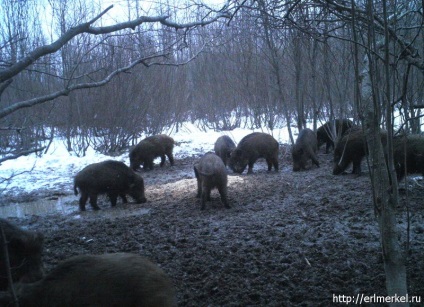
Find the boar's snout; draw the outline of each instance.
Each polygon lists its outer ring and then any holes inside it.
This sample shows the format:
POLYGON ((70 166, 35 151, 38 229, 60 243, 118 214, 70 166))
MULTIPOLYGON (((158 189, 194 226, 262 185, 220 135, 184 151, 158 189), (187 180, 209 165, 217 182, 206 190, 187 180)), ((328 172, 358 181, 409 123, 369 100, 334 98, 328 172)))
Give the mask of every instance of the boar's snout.
POLYGON ((137 204, 146 203, 147 201, 148 200, 144 197, 140 197, 142 198, 137 198, 136 201, 137 204))
POLYGON ((333 175, 338 175, 342 173, 343 171, 343 169, 337 164, 335 164, 333 170, 333 175))

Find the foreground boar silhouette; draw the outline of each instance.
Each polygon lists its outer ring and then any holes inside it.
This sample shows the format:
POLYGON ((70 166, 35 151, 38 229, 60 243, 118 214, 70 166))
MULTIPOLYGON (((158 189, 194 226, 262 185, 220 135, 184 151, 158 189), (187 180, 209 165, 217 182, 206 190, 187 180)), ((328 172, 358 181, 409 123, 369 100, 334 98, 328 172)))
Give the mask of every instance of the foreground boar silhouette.
MULTIPOLYGON (((19 306, 23 307, 62 306, 66 307, 85 306, 127 306, 150 307, 172 307, 177 305, 174 286, 163 270, 148 260, 138 255, 125 253, 115 253, 117 254, 93 255, 82 255, 71 258, 61 263, 41 280, 30 284, 16 284, 16 289, 19 306)), ((4 306, 13 303, 10 295, 0 292, 0 302, 4 306)))
MULTIPOLYGON (((33 282, 43 278, 43 273, 42 255, 43 247, 43 234, 25 230, 4 219, 0 219, 0 227, 5 237, 6 245, 8 251, 12 280, 15 282, 33 282)), ((6 264, 3 252, 0 250, 0 290, 5 290, 9 287, 6 271, 6 264)))
POLYGON ((130 167, 134 170, 139 169, 140 165, 143 164, 143 170, 153 170, 153 160, 158 157, 162 157, 161 158, 160 166, 162 167, 165 162, 165 155, 167 156, 170 162, 171 166, 174 165, 173 149, 174 145, 174 140, 170 137, 166 135, 162 134, 148 137, 143 140, 132 149, 129 154, 130 162, 130 167))
POLYGON ((129 195, 135 199, 137 203, 142 203, 146 202, 144 191, 144 182, 142 177, 137 174, 122 162, 109 160, 103 162, 91 164, 86 167, 77 174, 74 179, 74 191, 77 196, 79 188, 81 195, 79 202, 79 207, 81 211, 84 211, 87 200, 90 198, 90 204, 95 211, 100 209, 97 204, 97 198, 99 194, 106 194, 109 196, 112 206, 116 205, 118 195, 122 198, 123 202, 127 203, 126 195, 129 195))
POLYGON ((255 132, 246 136, 241 140, 236 148, 232 152, 229 161, 230 168, 236 173, 242 173, 248 165, 248 174, 253 173, 253 164, 260 158, 265 158, 268 165, 268 171, 271 171, 273 165, 276 171, 278 171, 278 155, 279 143, 270 135, 265 133, 255 132))
POLYGON ((306 169, 306 165, 309 159, 314 163, 319 168, 319 164, 316 153, 317 151, 317 137, 315 133, 310 129, 307 128, 300 131, 296 142, 292 148, 293 171, 298 171, 306 169))
POLYGON ((212 188, 217 188, 220 194, 222 203, 224 204, 226 208, 230 208, 227 198, 227 171, 225 166, 222 160, 216 154, 212 153, 206 153, 194 166, 194 171, 197 181, 198 190, 197 193, 197 197, 201 199, 201 210, 205 210, 205 204, 207 200, 210 200, 210 196, 212 188))

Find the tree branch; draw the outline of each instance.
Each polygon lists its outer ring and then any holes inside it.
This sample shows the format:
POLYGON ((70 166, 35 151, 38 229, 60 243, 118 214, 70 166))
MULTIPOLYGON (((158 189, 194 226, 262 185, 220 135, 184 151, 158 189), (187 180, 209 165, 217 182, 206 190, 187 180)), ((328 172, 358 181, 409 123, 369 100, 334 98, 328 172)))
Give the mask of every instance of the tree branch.
POLYGON ((167 54, 162 54, 138 59, 134 61, 127 66, 118 69, 114 71, 100 81, 84 83, 72 85, 68 87, 50 94, 44 96, 38 97, 28 100, 15 103, 11 105, 0 110, 0 119, 3 118, 20 109, 27 108, 47 102, 55 99, 62 96, 68 96, 72 91, 76 90, 99 87, 103 86, 111 81, 115 77, 120 74, 127 72, 136 66, 142 64, 147 67, 154 65, 165 65, 180 66, 185 64, 196 58, 199 52, 192 57, 184 63, 166 64, 157 62, 151 63, 147 62, 155 58, 165 57, 167 54))
POLYGON ((0 164, 8 160, 13 160, 26 155, 37 152, 42 151, 47 147, 44 146, 39 148, 22 151, 16 154, 9 156, 3 157, 5 158, 0 158, 0 164))
POLYGON ((55 53, 60 49, 68 42, 76 36, 80 34, 85 33, 96 35, 110 33, 129 28, 133 30, 138 26, 144 23, 151 23, 158 22, 166 26, 178 29, 187 29, 199 26, 204 26, 212 23, 221 18, 230 18, 230 14, 227 12, 221 12, 211 19, 204 21, 199 21, 182 24, 174 22, 168 20, 169 16, 156 16, 154 17, 142 16, 131 21, 116 24, 111 26, 97 27, 93 27, 92 24, 104 15, 109 10, 114 6, 111 5, 101 13, 91 20, 71 28, 68 30, 52 44, 40 46, 16 63, 5 69, 0 72, 0 84, 10 79, 15 76, 40 58, 48 54, 55 53))
POLYGON ((13 79, 9 79, 4 82, 0 83, 0 99, 2 95, 3 94, 4 90, 6 90, 9 85, 13 82, 13 79))

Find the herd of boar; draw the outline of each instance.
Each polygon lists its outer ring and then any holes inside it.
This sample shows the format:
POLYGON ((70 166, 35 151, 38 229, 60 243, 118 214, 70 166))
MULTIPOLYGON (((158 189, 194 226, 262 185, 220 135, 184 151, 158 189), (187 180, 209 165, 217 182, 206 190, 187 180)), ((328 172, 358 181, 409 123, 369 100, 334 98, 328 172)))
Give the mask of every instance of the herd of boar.
MULTIPOLYGON (((17 227, 6 220, 0 218, 1 242, 6 242, 8 253, 0 252, 0 306, 14 306, 17 302, 21 306, 170 306, 176 306, 175 289, 170 279, 159 267, 139 255, 124 253, 100 255, 81 255, 66 260, 53 269, 48 275, 44 276, 41 258, 43 247, 43 236, 17 227), (10 281, 14 284, 15 296, 9 291, 10 281)), ((119 196, 125 204, 129 195, 138 203, 146 202, 144 183, 143 178, 136 172, 142 164, 145 170, 153 170, 153 159, 161 157, 160 167, 164 165, 166 157, 174 164, 173 149, 175 140, 165 135, 156 135, 144 139, 129 152, 130 167, 121 162, 110 160, 89 165, 80 171, 74 178, 74 191, 76 195, 80 192, 79 207, 83 212, 88 199, 93 210, 100 210, 97 201, 98 194, 107 194, 111 203, 115 207, 119 196)), ((230 209, 227 186, 227 164, 234 173, 242 173, 248 167, 247 174, 253 173, 253 164, 260 158, 265 158, 269 171, 279 169, 278 158, 279 144, 270 134, 254 132, 244 137, 236 146, 229 136, 221 136, 215 141, 214 152, 208 152, 194 163, 194 173, 197 180, 197 196, 200 200, 202 211, 210 198, 211 190, 216 188, 225 207, 230 209)), ((319 128, 316 133, 310 129, 302 129, 292 149, 293 171, 307 170, 310 164, 320 166, 317 155, 318 148, 326 143, 326 153, 334 147, 334 158, 333 175, 344 173, 349 165, 353 164, 352 173, 360 175, 361 171, 361 162, 368 153, 367 145, 363 131, 349 120, 343 119, 328 122, 319 128)), ((395 137, 393 141, 395 168, 399 181, 407 174, 417 173, 424 174, 424 137, 417 135, 395 137)), ((381 132, 381 141, 384 147, 387 141, 387 133, 381 132)))
MULTIPOLYGON (((128 194, 138 203, 146 202, 143 179, 137 172, 142 164, 144 170, 152 170, 154 158, 161 157, 160 167, 164 165, 167 156, 171 165, 174 165, 173 149, 175 140, 164 134, 147 137, 134 147, 129 153, 130 167, 121 162, 111 160, 92 164, 86 167, 77 174, 74 179, 74 191, 76 195, 80 192, 79 206, 81 211, 85 210, 87 199, 94 210, 99 210, 97 203, 98 194, 105 194, 109 196, 112 206, 116 206, 118 195, 126 204, 128 194)), ((227 195, 227 165, 235 173, 243 173, 246 168, 248 174, 253 173, 253 165, 260 158, 265 158, 270 172, 274 168, 277 172, 279 168, 278 158, 279 144, 270 134, 255 132, 245 136, 236 146, 232 139, 226 135, 219 137, 214 144, 214 152, 208 152, 194 164, 194 173, 198 184, 197 197, 201 199, 201 209, 205 208, 206 201, 210 199, 211 190, 217 188, 225 207, 230 208, 227 195)), ((320 166, 317 154, 318 148, 326 143, 326 153, 334 147, 334 161, 333 174, 337 175, 345 172, 349 165, 353 164, 352 174, 361 174, 361 162, 368 153, 367 145, 363 131, 351 121, 347 119, 337 119, 328 122, 318 128, 316 132, 306 128, 300 131, 297 139, 292 148, 293 172, 309 169, 309 160, 313 165, 320 166)), ((394 138, 394 159, 398 178, 402 179, 406 173, 424 173, 424 138, 417 135, 411 135, 394 138), (407 155, 405 160, 405 151, 407 155)), ((387 137, 386 132, 381 132, 381 140, 384 147, 387 137)))

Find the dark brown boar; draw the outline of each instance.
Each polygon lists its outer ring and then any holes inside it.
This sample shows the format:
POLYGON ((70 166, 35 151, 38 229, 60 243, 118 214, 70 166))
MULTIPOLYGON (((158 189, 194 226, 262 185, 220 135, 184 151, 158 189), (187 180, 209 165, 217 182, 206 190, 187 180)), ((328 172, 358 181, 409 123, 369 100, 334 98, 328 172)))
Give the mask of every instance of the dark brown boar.
POLYGON ((319 162, 316 154, 317 150, 317 137, 315 132, 307 128, 300 131, 297 139, 292 149, 293 171, 298 171, 306 169, 307 162, 310 160, 319 168, 319 162))
MULTIPOLYGON (((345 134, 339 142, 338 142, 334 151, 334 160, 333 175, 337 175, 343 173, 352 162, 353 165, 352 174, 361 175, 361 164, 363 159, 368 153, 368 149, 365 136, 362 130, 358 129, 352 129, 347 133, 345 134)), ((387 133, 382 131, 380 136, 383 146, 386 146, 387 140, 387 133)))
POLYGON ((342 137, 348 129, 355 126, 351 120, 345 119, 338 119, 332 120, 327 122, 323 125, 317 129, 317 145, 319 149, 325 142, 326 146, 326 153, 329 153, 330 148, 334 148, 334 144, 336 139, 342 137), (335 133, 332 131, 335 131, 336 135, 332 135, 335 133))
POLYGON ((163 134, 148 137, 143 140, 139 143, 131 150, 129 154, 130 162, 130 167, 134 170, 139 169, 140 165, 143 164, 143 170, 153 170, 153 160, 158 157, 162 158, 161 159, 160 166, 162 167, 165 162, 165 155, 167 156, 172 167, 174 165, 174 161, 173 152, 174 142, 173 138, 163 134))
MULTIPOLYGON (((42 253, 43 249, 43 234, 26 230, 25 230, 15 225, 4 219, 0 219, 0 227, 5 237, 9 258, 12 280, 15 282, 22 282, 24 283, 37 281, 43 277, 42 253)), ((0 290, 6 290, 8 286, 6 263, 1 247, 0 249, 0 290)))
POLYGON ((221 158, 224 163, 225 166, 227 166, 227 161, 229 158, 231 153, 235 148, 236 147, 234 143, 230 137, 226 135, 222 136, 220 136, 216 141, 214 145, 214 150, 216 155, 217 155, 221 158))
POLYGON ((82 255, 71 258, 61 263, 40 281, 30 284, 17 284, 16 289, 18 301, 21 307, 61 306, 127 306, 150 307, 172 307, 177 305, 174 287, 167 275, 157 266, 148 260, 138 255, 125 253, 115 253, 117 254, 94 255, 82 255))
POLYGON ((394 138, 393 143, 393 155, 395 168, 397 175, 398 181, 402 180, 406 174, 414 174, 418 173, 424 175, 424 137, 420 135, 408 135, 406 136, 401 136, 394 138))
POLYGON ((229 164, 230 168, 236 173, 242 174, 248 164, 248 174, 253 173, 253 164, 260 158, 265 158, 268 165, 268 171, 271 171, 273 165, 276 171, 278 171, 278 155, 279 143, 270 135, 265 133, 255 132, 244 137, 230 155, 229 164))
POLYGON ((225 166, 223 162, 220 157, 215 154, 210 152, 205 154, 194 166, 194 171, 197 181, 198 190, 197 191, 197 197, 201 199, 201 210, 204 210, 206 201, 211 199, 210 198, 211 191, 213 188, 217 188, 220 194, 222 202, 226 208, 230 208, 227 198, 227 171, 225 166))
POLYGON ((91 164, 86 167, 77 174, 74 179, 74 191, 76 196, 78 193, 77 187, 80 191, 81 195, 79 202, 79 207, 81 211, 84 211, 87 200, 90 198, 90 204, 95 211, 100 209, 97 204, 97 198, 99 194, 106 194, 109 196, 112 206, 116 205, 118 195, 122 198, 123 202, 127 203, 126 195, 129 195, 135 199, 137 203, 142 203, 146 202, 144 191, 144 182, 142 177, 137 174, 122 162, 109 160, 103 162, 91 164))

